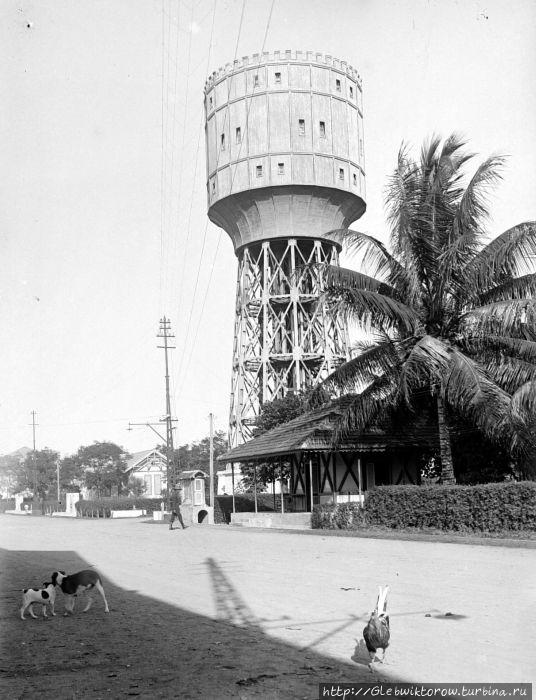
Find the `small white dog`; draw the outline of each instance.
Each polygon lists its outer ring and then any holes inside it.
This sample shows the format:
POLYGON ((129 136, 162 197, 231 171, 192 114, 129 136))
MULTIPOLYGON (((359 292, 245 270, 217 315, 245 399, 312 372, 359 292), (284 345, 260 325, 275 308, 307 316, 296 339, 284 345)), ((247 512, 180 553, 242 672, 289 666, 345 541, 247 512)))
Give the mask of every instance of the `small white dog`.
POLYGON ((103 599, 105 606, 105 612, 108 613, 109 609, 100 577, 96 571, 92 570, 84 570, 74 574, 66 575, 64 571, 57 571, 53 573, 51 579, 53 584, 59 586, 66 598, 64 617, 74 612, 75 597, 80 593, 88 592, 88 602, 83 612, 87 612, 93 603, 93 599, 90 592, 95 587, 103 599))
POLYGON ((20 611, 21 619, 25 620, 25 613, 27 609, 33 619, 37 619, 32 607, 34 603, 41 604, 43 609, 43 617, 48 618, 46 610, 48 604, 50 607, 52 616, 55 616, 54 605, 55 605, 56 591, 54 583, 44 583, 42 589, 38 589, 32 588, 23 590, 22 597, 22 604, 20 611))

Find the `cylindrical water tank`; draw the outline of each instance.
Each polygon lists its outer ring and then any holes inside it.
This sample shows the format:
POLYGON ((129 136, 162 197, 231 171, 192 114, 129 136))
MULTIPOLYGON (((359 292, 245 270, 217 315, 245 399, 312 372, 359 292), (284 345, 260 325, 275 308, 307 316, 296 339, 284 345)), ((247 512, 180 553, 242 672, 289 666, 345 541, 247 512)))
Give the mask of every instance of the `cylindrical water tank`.
POLYGON ((365 186, 361 79, 356 71, 346 63, 330 56, 312 52, 276 52, 242 58, 212 74, 205 84, 208 210, 209 219, 229 233, 237 254, 243 246, 266 240, 286 238, 323 238, 328 231, 347 227, 364 213, 365 207, 365 186))

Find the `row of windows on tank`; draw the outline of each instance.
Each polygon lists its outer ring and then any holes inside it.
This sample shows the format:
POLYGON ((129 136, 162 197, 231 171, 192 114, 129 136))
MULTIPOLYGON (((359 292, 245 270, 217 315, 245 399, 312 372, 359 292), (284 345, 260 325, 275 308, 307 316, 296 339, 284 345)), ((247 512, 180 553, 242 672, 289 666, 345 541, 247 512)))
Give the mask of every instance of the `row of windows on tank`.
MULTIPOLYGON (((342 83, 340 79, 335 79, 335 91, 341 93, 342 91, 342 83)), ((275 80, 274 79, 275 84, 281 84, 281 72, 275 72, 274 76, 275 80)), ((260 79, 257 73, 254 77, 253 87, 260 87, 260 79)), ((349 95, 350 99, 354 99, 354 88, 351 84, 349 87, 349 95)), ((213 97, 209 95, 209 106, 212 110, 213 104, 213 97)))
MULTIPOLYGON (((256 178, 261 178, 264 176, 263 165, 255 165, 256 178)), ((285 175, 285 162, 279 162, 277 172, 278 175, 285 175)), ((345 181, 346 177, 345 168, 339 168, 339 173, 338 178, 341 182, 345 181)), ((353 172, 353 185, 357 187, 358 183, 357 174, 353 172)), ((214 179, 212 182, 212 192, 215 193, 216 189, 216 182, 214 179)))
MULTIPOLYGON (((304 119, 298 119, 298 134, 302 136, 306 136, 306 125, 304 119)), ((319 134, 320 138, 327 138, 326 133, 326 123, 323 121, 319 121, 319 134)), ((235 144, 242 144, 242 136, 241 127, 236 127, 235 132, 235 144)), ((225 133, 222 133, 220 137, 220 147, 222 151, 226 150, 226 140, 225 133)), ((359 140, 360 154, 362 156, 362 140, 359 140)))

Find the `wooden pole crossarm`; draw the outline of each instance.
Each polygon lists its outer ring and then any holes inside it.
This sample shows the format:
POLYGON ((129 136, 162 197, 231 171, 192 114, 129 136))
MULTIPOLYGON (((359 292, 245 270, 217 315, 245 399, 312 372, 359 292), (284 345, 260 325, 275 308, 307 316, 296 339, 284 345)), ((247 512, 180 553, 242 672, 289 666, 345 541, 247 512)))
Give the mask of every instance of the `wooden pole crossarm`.
POLYGON ((153 426, 155 425, 159 425, 161 423, 137 423, 133 423, 129 422, 128 426, 129 424, 128 430, 132 430, 132 426, 142 426, 149 427, 163 442, 164 443, 166 442, 166 438, 157 431, 153 426))

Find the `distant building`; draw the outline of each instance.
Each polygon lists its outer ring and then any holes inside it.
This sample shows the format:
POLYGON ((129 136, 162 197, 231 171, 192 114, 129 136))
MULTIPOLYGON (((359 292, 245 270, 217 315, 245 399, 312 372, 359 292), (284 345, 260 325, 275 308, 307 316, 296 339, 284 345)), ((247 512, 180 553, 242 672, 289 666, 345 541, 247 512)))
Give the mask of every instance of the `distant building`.
POLYGON ((166 457, 157 448, 135 453, 131 457, 127 462, 127 466, 125 470, 129 477, 133 477, 143 482, 146 488, 144 495, 147 497, 153 497, 158 498, 162 496, 162 491, 166 486, 166 457))

